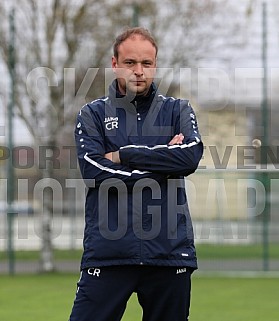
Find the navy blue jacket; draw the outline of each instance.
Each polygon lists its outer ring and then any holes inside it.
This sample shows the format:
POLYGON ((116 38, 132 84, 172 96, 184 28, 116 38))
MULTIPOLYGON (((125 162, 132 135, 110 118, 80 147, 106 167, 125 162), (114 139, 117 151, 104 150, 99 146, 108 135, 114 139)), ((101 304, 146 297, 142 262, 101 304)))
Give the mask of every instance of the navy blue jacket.
POLYGON ((187 203, 184 178, 195 171, 202 156, 203 148, 194 111, 188 101, 160 95, 153 83, 148 95, 144 97, 135 97, 121 96, 117 90, 117 83, 115 80, 109 88, 109 95, 85 105, 78 114, 75 134, 79 164, 82 176, 88 188, 86 197, 85 214, 84 251, 80 268, 116 265, 133 265, 186 266, 197 268, 197 264, 192 224, 187 203), (121 164, 114 163, 104 157, 106 153, 119 150, 121 164), (169 145, 170 140, 178 133, 184 133, 184 142, 179 145, 169 145))

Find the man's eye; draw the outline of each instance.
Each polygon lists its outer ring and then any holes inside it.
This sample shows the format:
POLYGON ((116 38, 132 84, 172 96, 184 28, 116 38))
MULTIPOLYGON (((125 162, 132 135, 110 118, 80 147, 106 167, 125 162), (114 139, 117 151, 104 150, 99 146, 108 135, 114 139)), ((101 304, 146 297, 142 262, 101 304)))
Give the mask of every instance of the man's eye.
POLYGON ((132 65, 134 63, 131 61, 126 61, 125 64, 128 65, 132 65))
POLYGON ((151 66, 153 64, 150 62, 144 62, 143 65, 147 67, 151 66))

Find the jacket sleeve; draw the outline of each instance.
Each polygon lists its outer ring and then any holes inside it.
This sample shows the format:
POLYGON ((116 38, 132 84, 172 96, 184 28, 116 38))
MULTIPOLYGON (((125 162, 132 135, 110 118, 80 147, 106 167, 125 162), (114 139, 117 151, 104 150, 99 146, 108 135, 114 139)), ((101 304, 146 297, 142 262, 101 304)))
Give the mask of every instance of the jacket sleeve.
POLYGON ((184 137, 183 144, 171 145, 168 144, 164 145, 146 146, 142 145, 124 146, 120 149, 120 155, 121 163, 132 168, 144 171, 150 171, 156 173, 162 173, 166 175, 177 175, 188 176, 196 170, 203 153, 203 146, 199 132, 195 114, 189 102, 184 100, 179 102, 173 112, 173 125, 175 134, 183 133, 184 137))
POLYGON ((160 179, 161 175, 131 168, 126 165, 114 163, 104 157, 105 153, 105 138, 104 131, 101 125, 102 121, 98 118, 98 114, 91 111, 88 105, 85 105, 80 111, 77 117, 75 132, 75 139, 76 143, 78 160, 81 173, 87 187, 98 187, 101 183, 106 184, 106 182, 111 185, 115 186, 119 183, 124 182, 128 188, 141 178, 151 178, 160 179))

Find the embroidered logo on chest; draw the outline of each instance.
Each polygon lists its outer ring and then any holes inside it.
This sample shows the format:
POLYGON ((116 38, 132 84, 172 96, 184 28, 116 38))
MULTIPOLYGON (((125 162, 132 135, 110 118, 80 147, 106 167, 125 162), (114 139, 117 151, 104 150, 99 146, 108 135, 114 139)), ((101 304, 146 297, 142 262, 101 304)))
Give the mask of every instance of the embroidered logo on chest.
POLYGON ((105 117, 104 124, 105 122, 105 126, 107 130, 111 130, 117 128, 118 128, 118 117, 105 117))

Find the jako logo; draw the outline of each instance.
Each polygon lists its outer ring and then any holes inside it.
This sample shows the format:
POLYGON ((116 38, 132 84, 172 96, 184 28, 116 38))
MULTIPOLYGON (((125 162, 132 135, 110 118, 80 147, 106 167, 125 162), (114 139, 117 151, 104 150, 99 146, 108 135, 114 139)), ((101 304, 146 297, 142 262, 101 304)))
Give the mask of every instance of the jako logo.
POLYGON ((107 130, 111 130, 115 128, 118 128, 118 117, 105 117, 104 123, 105 121, 105 126, 107 130))
POLYGON ((178 268, 176 274, 184 273, 187 272, 187 268, 180 268, 179 270, 178 268))

